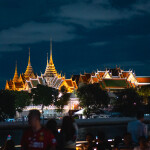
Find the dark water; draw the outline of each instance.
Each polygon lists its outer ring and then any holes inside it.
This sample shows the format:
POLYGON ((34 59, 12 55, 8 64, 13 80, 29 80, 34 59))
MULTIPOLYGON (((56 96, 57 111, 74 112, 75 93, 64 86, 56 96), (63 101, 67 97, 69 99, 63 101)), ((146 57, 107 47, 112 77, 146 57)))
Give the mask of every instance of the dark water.
MULTIPOLYGON (((83 127, 79 128, 78 140, 85 140, 85 136, 87 133, 91 133, 95 136, 99 134, 97 133, 101 131, 105 133, 107 139, 109 139, 110 137, 110 139, 115 137, 116 136, 123 136, 123 135, 126 131, 127 126, 125 125, 107 125, 103 126, 93 126, 83 127)), ((19 146, 20 142, 22 136, 23 130, 19 129, 14 129, 16 130, 0 130, 0 147, 4 143, 7 137, 8 134, 9 136, 9 133, 17 146, 18 144, 19 146)), ((149 126, 149 133, 150 131, 150 124, 149 126)))
POLYGON ((87 133, 91 133, 95 136, 98 135, 98 132, 104 132, 106 136, 107 139, 112 138, 114 138, 116 136, 121 136, 126 132, 127 128, 127 126, 125 125, 109 125, 105 126, 93 126, 89 127, 79 128, 79 131, 78 140, 85 140, 85 136, 87 133))

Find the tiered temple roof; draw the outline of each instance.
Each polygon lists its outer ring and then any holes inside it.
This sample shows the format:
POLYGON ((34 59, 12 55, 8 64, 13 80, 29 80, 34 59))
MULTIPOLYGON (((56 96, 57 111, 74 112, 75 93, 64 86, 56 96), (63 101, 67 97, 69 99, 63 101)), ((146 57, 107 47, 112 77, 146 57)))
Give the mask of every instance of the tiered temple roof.
MULTIPOLYGON (((47 57, 47 65, 45 71, 45 73, 40 76, 35 75, 33 71, 33 69, 31 65, 30 56, 30 50, 29 48, 29 53, 28 64, 25 73, 20 74, 20 77, 18 77, 17 66, 17 64, 16 64, 14 76, 12 80, 8 81, 6 81, 6 84, 5 89, 10 90, 15 90, 19 91, 24 90, 30 92, 32 88, 36 88, 38 84, 47 85, 50 87, 56 88, 56 89, 60 90, 62 86, 66 86, 68 92, 72 93, 76 88, 77 90, 77 86, 75 81, 72 81, 72 79, 65 79, 65 76, 61 76, 61 74, 58 74, 55 68, 52 57, 52 41, 50 44, 50 58, 48 62, 48 54, 47 57)), ((87 76, 89 79, 88 75, 87 76)))
POLYGON ((73 92, 74 89, 77 89, 77 86, 74 80, 73 82, 72 79, 66 79, 65 76, 63 76, 56 71, 52 56, 52 40, 50 43, 50 58, 48 62, 48 53, 47 56, 47 63, 46 67, 45 72, 44 74, 41 74, 41 76, 45 81, 46 84, 50 87, 52 87, 60 90, 62 86, 66 86, 67 89, 69 93, 73 92))
POLYGON ((150 77, 143 77, 145 76, 140 77, 136 76, 136 75, 132 70, 126 71, 123 70, 119 67, 118 69, 117 67, 112 69, 107 69, 104 71, 98 71, 93 74, 93 73, 87 75, 91 78, 89 79, 86 78, 86 74, 74 75, 72 77, 73 80, 77 80, 78 81, 77 84, 79 86, 83 84, 83 83, 85 84, 96 83, 100 83, 101 88, 109 90, 123 89, 133 87, 133 88, 138 87, 145 85, 150 85, 150 77))
POLYGON ((6 84, 5 89, 8 90, 17 90, 18 91, 23 90, 23 84, 18 76, 17 67, 17 62, 16 64, 15 71, 13 79, 9 81, 6 81, 6 84))
POLYGON ((30 58, 30 48, 29 50, 29 55, 28 64, 26 70, 24 74, 25 79, 28 80, 29 78, 30 77, 35 78, 35 73, 34 75, 33 69, 31 65, 30 58))
POLYGON ((51 40, 50 49, 50 59, 48 63, 48 54, 47 57, 47 65, 45 71, 44 76, 51 76, 49 77, 57 76, 57 72, 54 65, 52 57, 52 42, 51 40))
POLYGON ((5 89, 10 90, 15 90, 19 91, 24 90, 25 86, 25 82, 28 80, 30 79, 28 78, 36 78, 35 73, 34 75, 33 69, 31 65, 30 56, 30 48, 29 51, 29 56, 28 63, 25 73, 20 74, 20 76, 18 76, 17 68, 17 64, 16 63, 15 71, 13 79, 14 80, 6 81, 6 84, 5 89))
POLYGON ((15 74, 14 72, 13 82, 17 82, 19 78, 18 75, 17 68, 17 64, 16 62, 15 74))

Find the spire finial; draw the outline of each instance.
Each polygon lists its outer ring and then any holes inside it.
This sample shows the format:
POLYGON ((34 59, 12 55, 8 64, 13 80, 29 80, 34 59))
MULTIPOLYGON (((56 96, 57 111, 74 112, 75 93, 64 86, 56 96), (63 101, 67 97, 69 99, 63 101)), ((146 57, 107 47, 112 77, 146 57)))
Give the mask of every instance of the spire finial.
POLYGON ((52 53, 52 38, 50 38, 50 63, 53 64, 52 53))
POLYGON ((18 80, 18 79, 17 66, 17 60, 16 62, 15 73, 14 72, 13 82, 17 82, 18 80))
POLYGON ((48 60, 48 52, 47 55, 47 67, 49 65, 48 60))
POLYGON ((17 59, 16 62, 15 73, 17 73, 17 59))
POLYGON ((30 58, 30 47, 29 49, 29 54, 28 65, 31 65, 30 58))

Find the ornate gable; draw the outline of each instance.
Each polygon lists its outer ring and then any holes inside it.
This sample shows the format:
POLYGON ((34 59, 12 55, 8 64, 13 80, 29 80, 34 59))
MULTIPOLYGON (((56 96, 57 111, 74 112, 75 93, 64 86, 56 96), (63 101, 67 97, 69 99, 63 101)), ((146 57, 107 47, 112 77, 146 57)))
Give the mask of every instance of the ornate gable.
POLYGON ((105 75, 104 73, 103 78, 107 79, 111 79, 111 77, 109 73, 109 71, 105 71, 105 75))
POLYGON ((138 83, 134 74, 134 73, 131 72, 133 71, 130 71, 128 76, 127 81, 132 83, 136 85, 138 85, 138 83))

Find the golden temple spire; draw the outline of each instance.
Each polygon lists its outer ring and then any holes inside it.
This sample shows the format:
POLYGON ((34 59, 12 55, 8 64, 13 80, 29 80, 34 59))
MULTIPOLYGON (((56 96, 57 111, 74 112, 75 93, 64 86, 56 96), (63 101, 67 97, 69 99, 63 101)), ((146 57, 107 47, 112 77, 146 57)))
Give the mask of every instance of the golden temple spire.
POLYGON ((17 73, 17 60, 16 62, 15 73, 17 73))
POLYGON ((52 53, 52 37, 50 40, 50 62, 48 63, 53 64, 52 53))
POLYGON ((47 55, 47 67, 49 65, 48 60, 48 52, 47 55))
POLYGON ((14 72, 13 82, 17 82, 18 81, 18 77, 17 66, 17 60, 16 62, 15 73, 14 72))
POLYGON ((49 64, 48 61, 48 55, 47 58, 47 64, 44 75, 47 76, 51 76, 51 77, 56 75, 57 76, 58 75, 53 62, 52 55, 52 39, 50 39, 50 55, 49 64))
POLYGON ((30 47, 29 50, 29 57, 28 62, 28 66, 31 65, 30 58, 30 47))
POLYGON ((30 57, 30 47, 29 50, 29 54, 28 65, 25 72, 25 78, 28 79, 29 77, 33 77, 34 72, 33 71, 31 64, 30 57))

